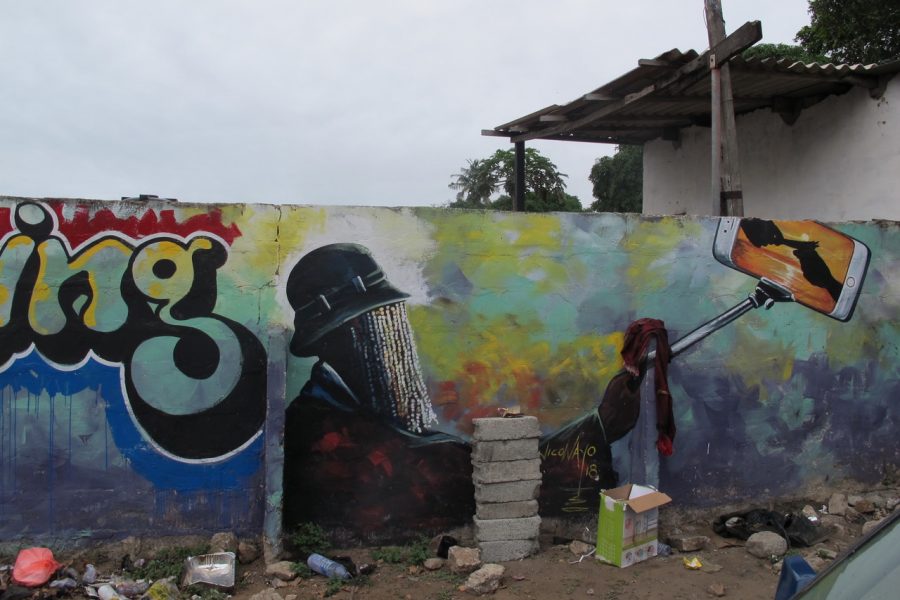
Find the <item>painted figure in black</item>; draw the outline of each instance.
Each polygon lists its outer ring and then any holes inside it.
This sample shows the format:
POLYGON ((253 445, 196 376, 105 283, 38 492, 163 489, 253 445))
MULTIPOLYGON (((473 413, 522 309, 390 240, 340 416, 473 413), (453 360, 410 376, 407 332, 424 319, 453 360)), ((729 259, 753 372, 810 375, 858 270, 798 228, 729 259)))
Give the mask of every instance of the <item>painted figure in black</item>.
MULTIPOLYGON (((371 541, 414 531, 436 531, 470 521, 475 509, 469 444, 461 438, 430 429, 438 422, 420 369, 414 338, 406 313, 407 294, 392 286, 367 249, 357 244, 332 244, 315 249, 301 258, 288 277, 287 295, 295 314, 295 329, 290 352, 301 357, 318 356, 308 381, 286 411, 284 506, 285 530, 309 521, 371 541)), ((594 511, 600 487, 614 487, 617 477, 612 467, 610 444, 632 429, 637 419, 638 389, 623 379, 614 399, 541 441, 544 477, 540 501, 542 515, 594 511)))

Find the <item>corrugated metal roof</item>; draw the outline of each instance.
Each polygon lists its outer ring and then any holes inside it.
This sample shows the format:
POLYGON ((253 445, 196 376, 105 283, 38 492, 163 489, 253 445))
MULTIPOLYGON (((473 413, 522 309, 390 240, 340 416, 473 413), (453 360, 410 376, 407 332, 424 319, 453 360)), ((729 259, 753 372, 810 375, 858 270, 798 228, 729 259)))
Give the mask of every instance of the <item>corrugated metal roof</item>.
MULTIPOLYGON (((710 121, 710 77, 685 77, 672 81, 671 75, 701 55, 696 52, 673 49, 654 58, 640 60, 638 67, 564 105, 552 105, 481 133, 488 135, 507 137, 514 141, 529 139, 551 139, 621 144, 640 144, 655 138, 672 136, 677 129, 693 125, 708 125, 710 121)), ((770 107, 790 122, 805 108, 831 95, 844 93, 855 86, 866 87, 875 97, 883 91, 886 81, 900 70, 900 60, 879 64, 863 65, 805 63, 783 59, 736 57, 730 59, 735 115, 770 107)))

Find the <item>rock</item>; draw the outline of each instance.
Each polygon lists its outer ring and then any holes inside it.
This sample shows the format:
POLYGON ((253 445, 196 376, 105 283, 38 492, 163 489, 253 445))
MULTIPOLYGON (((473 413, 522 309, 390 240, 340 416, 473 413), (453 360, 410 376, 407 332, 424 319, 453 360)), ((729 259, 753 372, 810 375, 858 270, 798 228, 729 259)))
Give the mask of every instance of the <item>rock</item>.
POLYGON ((503 576, 505 572, 505 568, 501 565, 497 564, 486 564, 479 569, 471 573, 464 585, 465 591, 477 595, 482 595, 495 592, 499 587, 503 576))
POLYGON ((845 512, 844 516, 845 520, 851 523, 857 524, 861 524, 865 522, 865 517, 852 507, 848 507, 845 512))
POLYGON ((708 573, 715 573, 721 571, 723 567, 721 565, 709 562, 710 561, 704 561, 702 566, 701 571, 708 573))
POLYGON ((412 565, 408 567, 408 573, 413 576, 418 575, 422 572, 422 567, 421 567, 417 565, 412 565))
POLYGON ((425 569, 429 571, 433 571, 440 570, 444 565, 446 561, 440 558, 429 558, 424 561, 423 565, 425 569))
POLYGON ((846 496, 844 494, 836 493, 830 497, 828 504, 828 513, 834 515, 843 516, 847 510, 848 504, 846 496))
POLYGON ((748 539, 745 548, 750 554, 759 558, 769 558, 773 556, 782 556, 787 550, 787 542, 779 535, 775 533, 767 531, 752 534, 748 539))
POLYGON ((271 582, 271 587, 274 589, 279 589, 290 586, 290 583, 276 577, 271 582))
POLYGON ((847 504, 850 506, 854 506, 863 499, 863 496, 855 494, 852 494, 847 496, 847 504))
POLYGON ((180 592, 178 588, 171 579, 161 579, 152 584, 143 597, 149 600, 180 600, 180 592))
POLYGON ((272 589, 268 588, 251 596, 248 600, 284 600, 280 594, 276 591, 272 589))
POLYGON ((578 557, 586 555, 590 553, 594 550, 594 547, 582 541, 578 540, 573 540, 568 547, 571 553, 578 557))
POLYGON ((452 546, 448 552, 448 561, 450 570, 454 573, 459 574, 468 574, 473 572, 481 567, 482 563, 479 549, 471 548, 467 548, 460 546, 452 546))
POLYGON ((287 594, 284 598, 284 600, 296 600, 298 599, 298 595, 296 594, 287 594))
POLYGON ((837 552, 828 548, 822 547, 816 548, 816 556, 825 559, 830 560, 834 560, 837 556, 837 552))
POLYGON ((783 560, 780 560, 773 564, 772 563, 771 570, 776 574, 780 574, 783 568, 783 560))
POLYGON ((717 597, 722 597, 726 595, 726 589, 724 585, 720 583, 713 583, 708 586, 706 590, 708 594, 717 597))
POLYGON ((810 505, 805 505, 800 513, 809 520, 814 522, 818 522, 819 516, 815 509, 810 505))
POLYGON ((289 561, 280 561, 267 565, 265 573, 269 576, 273 576, 283 581, 291 581, 297 577, 297 575, 293 569, 293 563, 289 561))
POLYGON ((885 500, 884 506, 886 510, 891 511, 895 510, 897 506, 900 506, 900 498, 896 497, 892 497, 885 500))
POLYGON ((676 549, 682 552, 695 552, 703 549, 710 540, 707 536, 687 534, 669 536, 669 544, 676 549))
POLYGON ((827 566, 827 564, 825 560, 817 556, 807 557, 806 560, 807 562, 813 570, 817 573, 819 572, 827 566))
POLYGON ((238 540, 234 533, 228 532, 219 532, 212 536, 209 543, 210 549, 210 553, 227 552, 236 552, 238 547, 238 540))
POLYGON ((867 499, 860 499, 857 503, 853 505, 854 509, 860 513, 865 514, 870 514, 875 512, 875 504, 871 501, 867 499))
POLYGON ((237 554, 238 561, 242 564, 249 564, 254 562, 259 558, 260 554, 259 546, 255 542, 249 541, 242 541, 238 543, 237 554))
POLYGON ((867 535, 881 524, 881 520, 874 520, 866 522, 862 526, 862 535, 867 535))

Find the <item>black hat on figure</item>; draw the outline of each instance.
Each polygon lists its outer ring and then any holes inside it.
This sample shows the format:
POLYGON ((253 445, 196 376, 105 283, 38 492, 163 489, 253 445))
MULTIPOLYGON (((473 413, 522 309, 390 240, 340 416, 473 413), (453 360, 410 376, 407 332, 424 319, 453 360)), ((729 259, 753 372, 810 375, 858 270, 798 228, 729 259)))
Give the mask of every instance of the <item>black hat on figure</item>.
POLYGON ((316 343, 328 333, 360 315, 377 308, 405 300, 410 296, 391 285, 367 248, 357 244, 347 243, 338 243, 320 247, 303 256, 289 274, 286 289, 287 297, 295 313, 295 331, 290 346, 291 353, 298 356, 314 356, 316 343))

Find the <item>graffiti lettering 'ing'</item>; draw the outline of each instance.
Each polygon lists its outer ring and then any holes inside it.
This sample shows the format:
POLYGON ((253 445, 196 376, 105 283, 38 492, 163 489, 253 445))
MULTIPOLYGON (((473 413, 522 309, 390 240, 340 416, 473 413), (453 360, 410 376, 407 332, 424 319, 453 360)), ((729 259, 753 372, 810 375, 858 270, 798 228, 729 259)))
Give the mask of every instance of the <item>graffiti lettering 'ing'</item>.
POLYGON ((265 352, 258 340, 239 324, 213 312, 217 296, 216 273, 228 256, 222 240, 200 232, 185 238, 158 234, 138 242, 114 233, 97 235, 73 250, 59 233, 55 214, 42 204, 27 202, 15 207, 12 231, 0 249, 0 364, 6 364, 34 348, 52 362, 67 366, 80 364, 91 354, 103 361, 122 364, 122 384, 131 417, 158 450, 180 461, 208 461, 231 454, 258 436, 265 418, 265 352))

